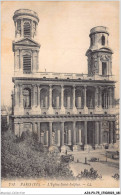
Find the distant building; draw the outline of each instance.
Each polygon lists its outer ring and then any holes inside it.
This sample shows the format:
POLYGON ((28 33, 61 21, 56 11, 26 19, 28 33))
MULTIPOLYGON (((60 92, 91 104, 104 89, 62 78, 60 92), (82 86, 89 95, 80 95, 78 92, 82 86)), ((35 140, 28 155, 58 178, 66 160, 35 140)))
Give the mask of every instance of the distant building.
POLYGON ((39 142, 48 147, 52 146, 56 146, 62 149, 65 148, 75 150, 86 149, 90 147, 97 149, 102 148, 107 144, 112 145, 116 142, 116 135, 115 124, 116 118, 114 98, 115 82, 112 76, 112 55, 113 53, 108 44, 109 33, 107 27, 101 26, 95 27, 90 30, 90 46, 86 53, 88 60, 88 74, 84 75, 79 73, 67 73, 45 72, 38 72, 39 68, 39 55, 40 45, 36 42, 34 40, 39 19, 37 13, 31 10, 25 9, 22 9, 15 11, 13 18, 15 26, 15 41, 13 42, 14 62, 14 76, 12 80, 14 84, 13 105, 13 116, 14 131, 16 136, 21 136, 22 132, 28 130, 37 134, 39 142))

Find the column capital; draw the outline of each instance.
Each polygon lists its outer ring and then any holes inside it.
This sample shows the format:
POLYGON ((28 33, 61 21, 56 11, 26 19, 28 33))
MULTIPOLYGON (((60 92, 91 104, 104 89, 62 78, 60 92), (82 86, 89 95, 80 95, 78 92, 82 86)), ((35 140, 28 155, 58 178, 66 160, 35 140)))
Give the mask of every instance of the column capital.
POLYGON ((105 87, 103 86, 99 86, 99 89, 103 89, 105 87))
POLYGON ((35 84, 31 84, 32 87, 35 87, 37 85, 35 84))
POLYGON ((61 88, 64 88, 64 84, 61 84, 61 88))
POLYGON ((52 144, 52 122, 49 122, 49 146, 53 145, 52 144))
POLYGON ((40 84, 37 84, 37 87, 40 87, 40 84))
POLYGON ((15 83, 15 87, 17 90, 20 85, 17 83, 16 85, 15 83))

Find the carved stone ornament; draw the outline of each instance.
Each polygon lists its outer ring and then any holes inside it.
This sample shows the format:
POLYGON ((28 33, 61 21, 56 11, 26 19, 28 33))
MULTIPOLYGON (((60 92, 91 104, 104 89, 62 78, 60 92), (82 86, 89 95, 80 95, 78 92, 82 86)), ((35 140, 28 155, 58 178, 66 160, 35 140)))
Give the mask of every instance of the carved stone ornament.
POLYGON ((109 60, 110 56, 106 55, 101 55, 100 59, 103 60, 109 60))

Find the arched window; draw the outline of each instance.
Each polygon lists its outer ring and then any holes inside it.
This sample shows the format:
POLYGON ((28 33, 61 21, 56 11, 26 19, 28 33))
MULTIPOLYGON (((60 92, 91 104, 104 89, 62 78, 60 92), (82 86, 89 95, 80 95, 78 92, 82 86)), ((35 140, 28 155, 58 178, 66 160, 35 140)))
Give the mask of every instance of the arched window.
POLYGON ((31 73, 31 55, 30 54, 26 54, 24 55, 23 56, 23 72, 26 73, 31 73))
POLYGON ((107 75, 107 63, 106 62, 102 62, 102 75, 105 76, 107 75))
POLYGON ((24 37, 30 37, 31 33, 30 23, 29 22, 25 22, 24 25, 24 37))
POLYGON ((102 45, 105 45, 105 37, 106 36, 102 35, 102 45))
POLYGON ((76 98, 75 103, 77 108, 82 108, 83 106, 83 98, 82 91, 79 89, 76 90, 76 95, 75 100, 76 98))
POLYGON ((49 97, 48 99, 49 94, 48 96, 48 90, 46 89, 42 89, 40 92, 40 104, 42 108, 48 108, 49 102, 49 97))
POLYGON ((72 93, 71 89, 65 89, 64 94, 64 107, 71 108, 72 108, 72 104, 73 106, 72 101, 72 93))
POLYGON ((52 101, 53 100, 52 102, 52 106, 55 108, 59 108, 61 103, 60 101, 61 97, 60 99, 60 93, 57 89, 53 89, 52 95, 53 95, 52 101))
POLYGON ((88 89, 87 92, 87 100, 86 98, 87 102, 87 107, 91 109, 93 109, 95 106, 95 100, 94 89, 88 89))
POLYGON ((24 108, 30 108, 31 106, 31 90, 27 88, 23 90, 23 102, 24 108))
POLYGON ((107 90, 103 90, 102 93, 102 108, 108 108, 109 102, 108 97, 109 99, 108 95, 108 91, 107 90))

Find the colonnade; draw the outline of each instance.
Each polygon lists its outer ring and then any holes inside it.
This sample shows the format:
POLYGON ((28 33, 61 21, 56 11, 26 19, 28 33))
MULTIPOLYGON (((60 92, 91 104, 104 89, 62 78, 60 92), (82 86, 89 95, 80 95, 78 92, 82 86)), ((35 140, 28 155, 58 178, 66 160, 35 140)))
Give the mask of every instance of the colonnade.
POLYGON ((19 107, 23 107, 23 92, 25 88, 30 90, 30 93, 28 99, 29 97, 31 101, 31 107, 38 107, 42 109, 44 107, 48 109, 49 108, 58 108, 62 109, 64 107, 68 109, 68 108, 75 109, 81 108, 82 109, 89 108, 93 108, 93 109, 97 107, 102 108, 109 108, 113 107, 114 103, 114 87, 105 88, 98 86, 94 87, 84 86, 79 87, 77 86, 66 86, 62 85, 58 86, 54 86, 50 85, 45 87, 46 86, 34 85, 28 85, 24 86, 19 84, 15 86, 15 105, 19 107), (55 91, 55 95, 57 95, 57 97, 55 97, 55 105, 53 105, 54 98, 53 97, 53 90, 58 91, 58 96, 55 91), (41 96, 44 88, 47 93, 43 95, 43 101, 45 101, 45 104, 43 105, 41 96), (78 95, 78 90, 80 93, 80 95, 78 95), (89 92, 92 90, 92 93, 89 92))
MULTIPOLYGON (((104 123, 101 121, 93 121, 94 126, 92 129, 88 121, 75 121, 73 122, 57 122, 59 123, 53 122, 45 122, 47 123, 42 122, 38 122, 28 123, 30 125, 26 128, 32 132, 36 133, 38 137, 38 141, 42 144, 48 147, 54 145, 58 147, 61 147, 65 145, 67 146, 71 146, 78 145, 83 146, 90 145, 95 148, 101 146, 106 143, 111 144, 115 143, 115 129, 114 122, 112 121, 108 121, 107 124, 109 126, 104 126, 104 123), (57 124, 57 128, 55 129, 53 124, 57 124), (42 127, 43 124, 45 124, 44 129, 42 127)), ((24 128, 24 123, 15 123, 14 125, 15 131, 15 135, 20 136, 22 135, 22 132, 24 128)))

